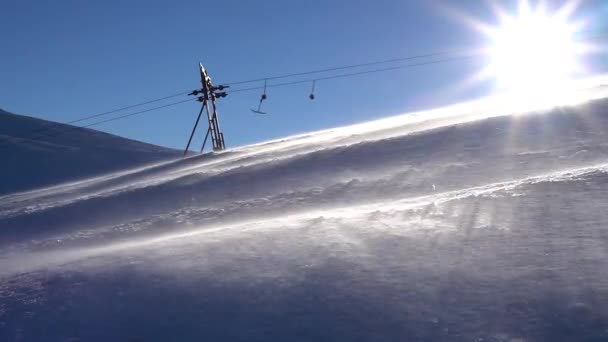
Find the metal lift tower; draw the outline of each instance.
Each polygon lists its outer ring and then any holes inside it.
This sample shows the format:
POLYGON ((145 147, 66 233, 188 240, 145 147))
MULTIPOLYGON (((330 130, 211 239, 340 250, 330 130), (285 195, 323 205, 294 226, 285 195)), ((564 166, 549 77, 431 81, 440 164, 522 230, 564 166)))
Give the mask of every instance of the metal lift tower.
POLYGON ((209 136, 211 136, 213 151, 221 151, 225 149, 224 136, 220 129, 216 103, 216 99, 226 97, 228 93, 221 91, 229 87, 224 85, 214 86, 207 72, 202 63, 199 63, 200 74, 201 78, 202 88, 193 91, 188 95, 198 96, 197 100, 203 104, 198 115, 191 134, 184 152, 184 157, 187 153, 196 130, 202 114, 204 110, 206 110, 208 122, 208 128, 201 150, 202 154, 209 136), (209 107, 209 103, 211 103, 211 108, 209 107))

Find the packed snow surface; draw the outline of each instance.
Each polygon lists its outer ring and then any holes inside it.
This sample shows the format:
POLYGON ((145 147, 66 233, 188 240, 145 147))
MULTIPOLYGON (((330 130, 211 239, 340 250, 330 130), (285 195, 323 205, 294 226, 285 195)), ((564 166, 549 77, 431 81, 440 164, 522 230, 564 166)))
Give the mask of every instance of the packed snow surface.
POLYGON ((64 184, 0 197, 0 341, 543 341, 608 341, 608 100, 593 101, 523 114, 514 109, 491 109, 481 102, 400 116, 364 124, 296 136, 232 150, 146 166, 64 184))

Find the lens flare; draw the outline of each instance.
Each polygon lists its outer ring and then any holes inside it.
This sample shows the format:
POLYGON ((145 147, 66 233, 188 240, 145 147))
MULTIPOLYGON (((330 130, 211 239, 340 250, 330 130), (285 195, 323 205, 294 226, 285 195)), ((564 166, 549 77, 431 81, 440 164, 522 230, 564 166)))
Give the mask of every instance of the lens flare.
POLYGON ((559 17, 549 16, 541 12, 531 12, 525 11, 515 18, 510 18, 498 28, 491 31, 490 36, 493 43, 489 50, 490 63, 488 67, 488 72, 495 77, 500 88, 526 90, 531 90, 539 88, 548 89, 562 86, 571 80, 582 68, 579 62, 582 49, 576 42, 574 38, 576 31, 574 27, 559 17))
POLYGON ((585 26, 583 22, 574 22, 571 17, 577 8, 577 2, 566 2, 564 6, 552 12, 546 9, 541 1, 534 9, 527 0, 520 0, 516 15, 510 15, 503 9, 495 8, 500 23, 495 26, 482 25, 482 31, 490 40, 489 46, 486 50, 489 61, 487 66, 482 72, 482 77, 496 80, 497 89, 524 94, 552 93, 557 94, 567 91, 573 79, 585 75, 586 71, 583 64, 583 57, 593 49, 580 40, 581 29, 585 26))

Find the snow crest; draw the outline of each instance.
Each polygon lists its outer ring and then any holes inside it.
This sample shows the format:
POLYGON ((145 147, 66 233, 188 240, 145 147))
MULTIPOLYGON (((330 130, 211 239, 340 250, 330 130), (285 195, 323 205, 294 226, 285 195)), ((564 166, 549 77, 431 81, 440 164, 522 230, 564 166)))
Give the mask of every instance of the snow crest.
POLYGON ((608 200, 608 104, 604 100, 530 115, 501 116, 459 121, 447 115, 421 116, 401 124, 363 126, 324 131, 236 149, 227 152, 162 163, 42 189, 0 197, 0 340, 36 340, 42 330, 50 340, 302 340, 546 341, 608 339, 608 200))

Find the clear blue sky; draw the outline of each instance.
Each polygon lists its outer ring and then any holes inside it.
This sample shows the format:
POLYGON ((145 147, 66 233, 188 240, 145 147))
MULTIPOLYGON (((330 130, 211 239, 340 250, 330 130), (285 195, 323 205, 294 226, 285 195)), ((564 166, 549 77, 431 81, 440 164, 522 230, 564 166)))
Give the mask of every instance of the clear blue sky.
MULTIPOLYGON (((444 10, 445 6, 456 8, 489 23, 496 21, 486 1, 376 0, 372 1, 338 0, 291 1, 281 0, 253 1, 239 0, 201 1, 3 1, 0 5, 0 37, 2 56, 0 67, 0 109, 62 122, 198 87, 197 63, 202 60, 217 83, 227 82, 398 57, 485 44, 484 37, 444 10)), ((476 59, 317 83, 317 101, 308 101, 309 84, 271 89, 265 109, 271 114, 265 117, 252 115, 248 108, 256 107, 259 92, 235 93, 220 102, 221 123, 230 147, 308 131, 343 125, 474 98, 487 93, 492 87, 488 82, 463 87, 459 85, 481 67, 485 61, 476 59)), ((101 130, 131 138, 182 149, 198 111, 198 103, 193 102, 96 127, 101 130)), ((602 17, 601 7, 604 0, 585 2, 578 15, 602 17)))

